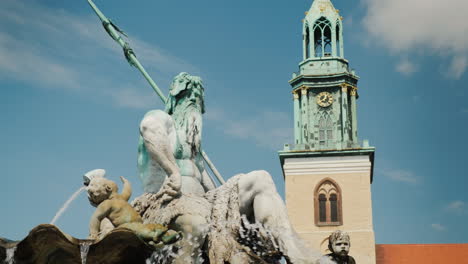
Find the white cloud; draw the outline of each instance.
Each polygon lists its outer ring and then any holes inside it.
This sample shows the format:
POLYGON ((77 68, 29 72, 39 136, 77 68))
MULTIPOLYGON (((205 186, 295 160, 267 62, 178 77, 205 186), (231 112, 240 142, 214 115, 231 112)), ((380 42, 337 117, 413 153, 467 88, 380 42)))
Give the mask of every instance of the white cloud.
POLYGON ((465 203, 463 201, 457 200, 458 201, 453 201, 448 204, 445 208, 448 211, 460 214, 464 212, 465 208, 465 203))
MULTIPOLYGON (((90 11, 88 16, 79 16, 60 9, 49 8, 39 5, 37 1, 32 2, 24 0, 3 0, 0 12, 0 79, 11 79, 25 83, 35 87, 68 90, 81 93, 90 98, 103 97, 101 101, 110 102, 107 98, 112 98, 114 103, 123 107, 140 108, 147 107, 150 101, 159 102, 158 98, 153 94, 151 99, 147 95, 151 89, 146 83, 133 91, 136 82, 143 79, 135 69, 129 67, 124 58, 120 47, 105 32, 96 16, 90 11)), ((172 76, 181 71, 197 71, 197 69, 184 60, 171 55, 164 50, 136 38, 132 38, 132 46, 142 64, 156 72, 156 83, 169 83, 172 76)))
POLYGON ((289 114, 283 112, 279 112, 267 110, 252 114, 249 118, 244 119, 234 118, 225 113, 223 110, 210 108, 210 109, 205 116, 206 120, 212 120, 218 123, 218 127, 227 135, 236 138, 253 141, 257 145, 274 150, 280 150, 284 143, 288 143, 292 142, 292 138, 291 134, 292 128, 292 121, 289 114))
POLYGON ((363 20, 364 27, 373 38, 374 41, 387 48, 393 53, 408 56, 414 56, 419 53, 426 52, 439 54, 442 58, 447 56, 453 58, 449 76, 453 78, 459 78, 465 71, 467 66, 466 59, 458 59, 458 57, 466 57, 468 53, 468 23, 466 23, 466 10, 468 10, 468 1, 464 0, 385 0, 362 0, 367 8, 367 13, 363 20))
POLYGON ((446 73, 447 76, 453 79, 458 79, 462 76, 465 71, 468 64, 467 56, 462 55, 464 56, 458 56, 453 58, 450 64, 446 73))
POLYGON ((396 65, 396 71, 399 72, 404 75, 409 76, 416 72, 417 70, 417 66, 413 63, 406 59, 402 60, 396 65))
POLYGON ((436 223, 432 224, 431 225, 432 229, 436 230, 437 231, 445 231, 446 229, 446 227, 440 224, 436 223))
POLYGON ((414 184, 419 182, 418 178, 411 171, 403 170, 395 169, 397 170, 388 169, 384 169, 380 171, 383 175, 395 181, 403 182, 408 183, 414 184))

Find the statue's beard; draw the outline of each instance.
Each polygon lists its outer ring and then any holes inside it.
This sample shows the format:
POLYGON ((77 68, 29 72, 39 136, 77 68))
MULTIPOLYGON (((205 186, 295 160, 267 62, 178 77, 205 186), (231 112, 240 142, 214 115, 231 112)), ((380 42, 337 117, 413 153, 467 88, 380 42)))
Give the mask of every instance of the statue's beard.
POLYGON ((185 135, 185 139, 183 143, 187 144, 190 148, 192 158, 193 157, 200 152, 201 141, 202 125, 202 114, 199 106, 191 102, 187 102, 178 106, 175 113, 176 119, 176 126, 178 131, 184 135, 185 135))

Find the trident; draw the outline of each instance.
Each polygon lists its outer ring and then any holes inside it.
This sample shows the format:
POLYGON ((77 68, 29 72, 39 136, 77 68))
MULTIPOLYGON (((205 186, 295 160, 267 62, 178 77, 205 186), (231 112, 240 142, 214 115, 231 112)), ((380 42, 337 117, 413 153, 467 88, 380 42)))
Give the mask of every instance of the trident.
MULTIPOLYGON (((142 73, 144 77, 148 82, 163 102, 165 105, 167 99, 164 95, 160 89, 137 59, 134 52, 130 46, 129 43, 124 40, 121 35, 123 35, 128 38, 128 36, 120 29, 99 10, 92 0, 88 0, 88 2, 91 7, 102 22, 103 27, 113 40, 114 39, 123 49, 124 55, 126 59, 130 65, 135 67, 142 73)), ((225 181, 207 155, 202 149, 201 153, 203 158, 217 179, 222 185, 225 181)), ((211 179, 216 186, 215 182, 212 177, 211 179)))

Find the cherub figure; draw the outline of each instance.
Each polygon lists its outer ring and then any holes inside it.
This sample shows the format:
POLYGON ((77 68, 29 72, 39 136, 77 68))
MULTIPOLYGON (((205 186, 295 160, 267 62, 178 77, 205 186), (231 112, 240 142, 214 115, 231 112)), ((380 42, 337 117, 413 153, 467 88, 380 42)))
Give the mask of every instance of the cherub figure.
POLYGON ((338 230, 332 233, 328 238, 328 248, 332 253, 323 256, 316 264, 354 264, 356 263, 353 257, 349 255, 350 245, 351 245, 350 241, 350 237, 348 233, 338 230))
POLYGON ((120 177, 124 186, 121 194, 118 193, 118 187, 116 183, 108 179, 104 178, 105 170, 95 170, 88 173, 84 176, 84 183, 87 187, 88 197, 90 204, 97 208, 91 218, 89 228, 90 232, 89 239, 98 239, 100 231, 101 221, 106 218, 117 228, 121 227, 132 230, 136 235, 145 241, 147 241, 154 245, 158 243, 168 244, 176 242, 180 238, 180 234, 162 225, 156 224, 144 224, 141 217, 128 202, 132 192, 130 183, 124 177, 120 177))

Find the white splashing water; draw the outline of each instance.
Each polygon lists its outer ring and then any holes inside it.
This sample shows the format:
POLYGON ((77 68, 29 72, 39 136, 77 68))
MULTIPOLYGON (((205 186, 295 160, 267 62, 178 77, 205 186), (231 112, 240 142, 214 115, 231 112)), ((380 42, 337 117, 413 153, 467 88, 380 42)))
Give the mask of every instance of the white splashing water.
MULTIPOLYGON (((296 259, 301 263, 307 260, 318 260, 321 256, 320 252, 314 251, 308 248, 305 243, 293 230, 281 228, 277 229, 269 229, 262 224, 257 222, 251 223, 244 216, 240 218, 242 223, 239 230, 238 242, 242 245, 251 249, 252 252, 269 263, 287 263, 283 254, 286 250, 284 240, 290 241, 295 241, 296 252, 293 253, 296 259), (276 234, 284 234, 280 240, 276 234)), ((183 245, 177 244, 166 245, 161 248, 156 249, 150 257, 146 260, 146 264, 162 264, 171 263, 175 258, 182 263, 205 263, 201 252, 196 255, 192 254, 184 254, 184 249, 187 250, 183 245)), ((199 240, 189 234, 184 237, 185 245, 191 248, 199 248, 202 246, 199 240)), ((233 226, 239 226, 238 222, 225 222, 223 230, 227 236, 232 235, 230 230, 226 227, 233 226)), ((207 227, 208 233, 212 226, 207 227)))
MULTIPOLYGON (((190 252, 184 252, 185 247, 179 248, 180 244, 176 245, 178 243, 174 244, 165 245, 161 248, 156 249, 150 257, 146 260, 146 264, 163 264, 172 263, 176 259, 181 263, 191 263, 195 264, 204 263, 204 260, 200 251, 195 257, 194 253, 190 254, 190 252)), ((198 242, 198 238, 192 236, 189 234, 183 238, 183 245, 197 248, 201 247, 200 243, 198 242)))
POLYGON ((146 264, 158 264, 171 263, 173 259, 178 257, 178 254, 173 250, 175 250, 174 245, 170 244, 172 245, 166 245, 161 248, 160 248, 153 252, 153 254, 146 260, 146 264))
POLYGON ((87 256, 89 251, 90 245, 93 243, 90 241, 82 241, 84 242, 80 242, 80 250, 81 262, 82 264, 86 264, 87 258, 87 256))
POLYGON ((16 249, 16 245, 15 247, 9 248, 6 249, 6 256, 5 263, 10 264, 14 264, 15 260, 14 262, 14 257, 16 249))
POLYGON ((66 210, 69 206, 73 200, 75 200, 82 191, 85 190, 86 186, 82 186, 73 194, 72 195, 64 204, 58 211, 50 223, 51 224, 55 224, 55 223, 66 210))

